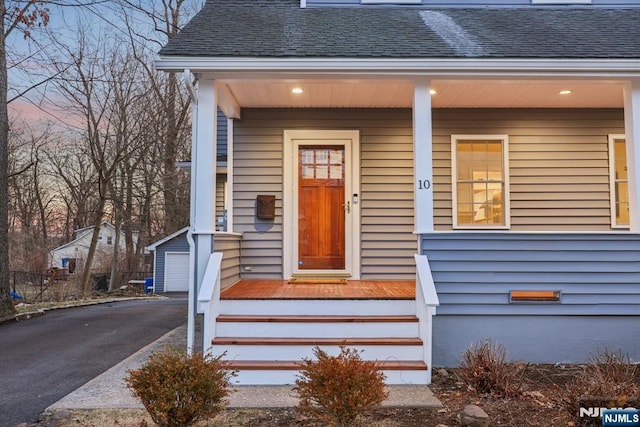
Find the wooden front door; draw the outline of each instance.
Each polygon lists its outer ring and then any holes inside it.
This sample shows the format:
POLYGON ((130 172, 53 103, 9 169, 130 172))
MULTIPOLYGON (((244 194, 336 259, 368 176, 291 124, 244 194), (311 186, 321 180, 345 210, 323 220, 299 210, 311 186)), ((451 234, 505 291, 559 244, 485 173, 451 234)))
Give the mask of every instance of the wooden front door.
POLYGON ((306 145, 298 147, 298 270, 345 270, 345 215, 350 206, 345 206, 345 145, 306 145))

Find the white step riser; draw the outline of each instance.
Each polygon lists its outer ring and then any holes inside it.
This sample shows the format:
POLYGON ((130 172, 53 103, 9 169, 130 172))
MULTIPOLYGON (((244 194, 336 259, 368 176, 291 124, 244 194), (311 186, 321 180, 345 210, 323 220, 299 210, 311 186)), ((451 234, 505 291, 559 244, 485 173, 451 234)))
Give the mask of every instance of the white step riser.
POLYGON ((416 300, 222 300, 220 304, 220 314, 243 315, 379 315, 416 315, 416 300))
MULTIPOLYGON (((226 351, 225 360, 256 360, 257 358, 262 361, 284 361, 297 360, 301 361, 305 358, 310 359, 315 359, 313 352, 313 346, 295 345, 213 345, 210 351, 214 355, 221 354, 226 351)), ((359 355, 365 360, 392 361, 422 360, 423 356, 423 347, 418 345, 364 345, 356 347, 364 351, 359 355)), ((339 354, 339 346, 323 346, 319 347, 329 354, 334 356, 339 354)))
POLYGON ((301 337, 328 338, 340 337, 365 338, 377 338, 390 337, 407 338, 419 336, 418 322, 354 322, 342 323, 336 322, 318 323, 296 322, 217 322, 216 327, 216 337, 288 337, 292 338, 301 337))
MULTIPOLYGON (((240 385, 294 385, 299 371, 287 370, 267 370, 263 371, 257 370, 238 371, 238 376, 234 378, 234 383, 240 385)), ((397 384, 405 385, 408 384, 427 384, 427 371, 411 371, 393 370, 391 371, 383 371, 386 376, 385 382, 390 385, 397 384)))

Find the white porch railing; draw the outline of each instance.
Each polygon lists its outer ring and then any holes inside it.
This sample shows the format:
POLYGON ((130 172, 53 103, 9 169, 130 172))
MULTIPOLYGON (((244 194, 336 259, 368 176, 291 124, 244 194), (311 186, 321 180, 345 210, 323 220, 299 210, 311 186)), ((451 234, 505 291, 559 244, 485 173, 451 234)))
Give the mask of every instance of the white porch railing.
POLYGON ((203 355, 209 351, 216 328, 216 320, 219 314, 220 298, 220 280, 222 253, 217 252, 210 255, 203 278, 203 282, 198 295, 197 302, 198 300, 197 313, 204 313, 203 326, 203 355))
POLYGON ((431 384, 432 370, 432 351, 433 347, 432 338, 432 318, 436 313, 436 308, 439 304, 439 300, 428 261, 427 256, 415 254, 416 268, 416 314, 419 320, 419 330, 420 338, 423 342, 423 360, 427 366, 427 382, 431 384))

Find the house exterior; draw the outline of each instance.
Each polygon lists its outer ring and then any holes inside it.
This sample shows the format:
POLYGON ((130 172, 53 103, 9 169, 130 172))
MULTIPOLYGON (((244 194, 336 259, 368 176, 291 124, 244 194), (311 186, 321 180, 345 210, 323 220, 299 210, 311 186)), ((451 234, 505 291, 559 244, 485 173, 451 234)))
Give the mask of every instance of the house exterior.
MULTIPOLYGON (((640 230, 638 170, 640 155, 640 2, 617 0, 399 1, 369 0, 302 0, 248 1, 212 0, 159 52, 158 69, 185 74, 193 99, 192 221, 190 230, 193 282, 192 309, 225 315, 225 305, 216 306, 215 277, 207 267, 215 264, 216 240, 214 229, 215 170, 210 163, 216 148, 216 108, 223 110, 229 119, 232 232, 241 233, 238 279, 283 280, 299 277, 339 277, 370 282, 416 280, 417 309, 426 365, 453 366, 471 344, 488 338, 505 344, 512 358, 535 362, 583 362, 598 350, 619 349, 640 360, 640 230), (211 301, 198 298, 207 292, 215 296, 211 301)), ((213 338, 221 327, 214 318, 204 322, 213 338)))
MULTIPOLYGON (((74 274, 78 271, 82 271, 92 238, 94 226, 79 229, 74 231, 74 239, 67 243, 54 249, 50 253, 50 269, 62 271, 62 274, 74 274)), ((104 220, 101 226, 98 241, 94 263, 107 262, 111 259, 114 249, 116 233, 114 225, 104 220)), ((121 232, 121 236, 119 241, 120 251, 126 251, 125 237, 124 232, 121 232)), ((134 243, 137 242, 137 233, 134 233, 134 243)))

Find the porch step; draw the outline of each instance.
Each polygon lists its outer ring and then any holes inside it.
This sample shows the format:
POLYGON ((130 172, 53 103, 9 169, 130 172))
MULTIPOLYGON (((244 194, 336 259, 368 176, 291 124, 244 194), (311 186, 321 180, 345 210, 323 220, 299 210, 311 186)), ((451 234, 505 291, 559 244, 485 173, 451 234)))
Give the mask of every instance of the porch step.
MULTIPOLYGON (((231 369, 238 370, 238 376, 234 378, 238 384, 269 385, 294 384, 299 375, 299 371, 301 366, 301 361, 266 361, 248 360, 246 361, 228 361, 227 366, 231 369)), ((379 362, 380 367, 386 378, 387 384, 426 384, 427 372, 427 366, 423 361, 415 360, 407 361, 383 361, 379 362)))
POLYGON ((386 346, 393 345, 418 346, 422 346, 423 342, 418 338, 349 338, 285 338, 263 337, 219 337, 212 340, 212 345, 289 345, 314 346, 321 346, 325 345, 336 346, 344 345, 349 346, 377 345, 386 346))
POLYGON ((337 300, 323 299, 242 299, 225 299, 220 301, 220 315, 233 315, 250 316, 254 315, 269 316, 399 316, 415 316, 416 299, 390 299, 386 300, 380 299, 337 300))
POLYGON ((428 384, 429 370, 424 362, 425 344, 420 338, 419 323, 416 313, 415 299, 246 299, 221 299, 213 337, 208 350, 213 354, 225 353, 224 360, 239 372, 235 380, 238 384, 257 385, 294 384, 303 359, 315 359, 313 351, 316 346, 332 356, 338 355, 342 344, 358 349, 363 359, 379 361, 389 384, 428 384))
POLYGON ((414 337, 418 335, 418 318, 413 315, 395 315, 379 316, 367 315, 363 316, 345 315, 286 315, 282 316, 272 315, 219 315, 217 319, 217 337, 256 337, 292 338, 303 337, 325 338, 342 337, 367 338, 399 337, 404 338, 414 337))
MULTIPOLYGON (((226 361, 226 366, 232 369, 245 370, 299 370, 304 363, 300 361, 272 361, 248 360, 246 361, 226 361)), ((415 360, 417 361, 379 361, 378 364, 383 371, 392 370, 423 371, 427 369, 426 364, 422 361, 415 360)))
POLYGON ((414 315, 380 316, 368 315, 360 316, 338 315, 327 315, 323 316, 315 315, 290 315, 286 316, 272 315, 221 315, 217 317, 217 322, 280 322, 287 323, 291 322, 324 323, 348 323, 352 322, 356 323, 383 322, 418 322, 418 318, 414 315))
POLYGON ((317 346, 331 356, 339 354, 339 346, 344 344, 349 347, 354 347, 361 351, 361 357, 366 360, 420 360, 423 356, 423 350, 422 341, 418 338, 345 338, 341 337, 331 338, 276 338, 272 337, 260 338, 244 338, 231 337, 227 338, 215 338, 212 342, 212 346, 210 350, 213 354, 220 354, 226 352, 225 359, 241 361, 254 360, 258 354, 264 361, 298 360, 315 358, 313 349, 317 346))

